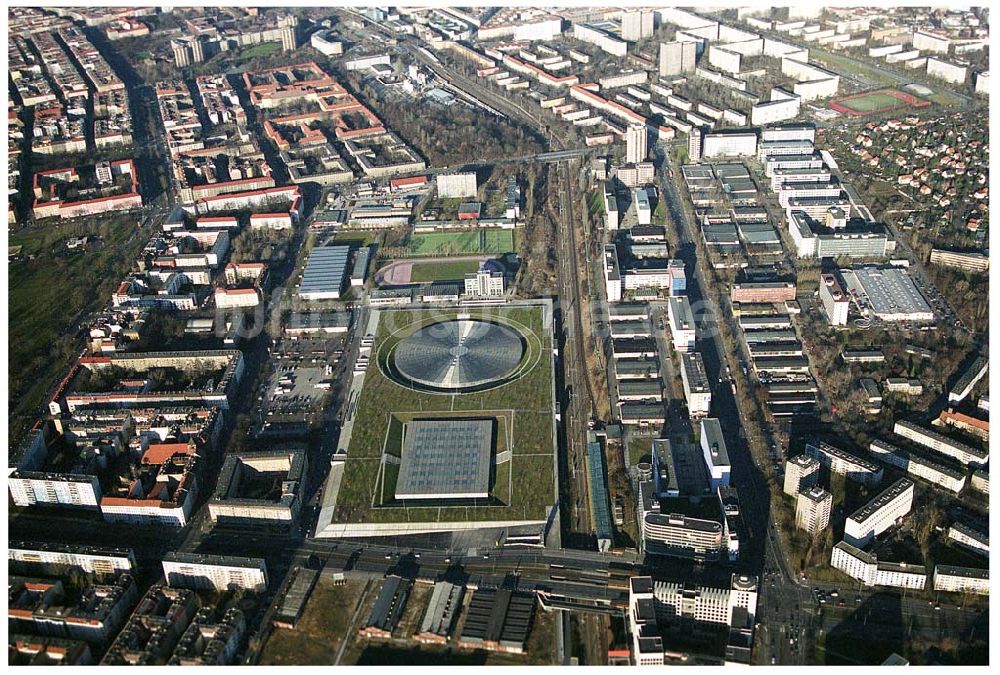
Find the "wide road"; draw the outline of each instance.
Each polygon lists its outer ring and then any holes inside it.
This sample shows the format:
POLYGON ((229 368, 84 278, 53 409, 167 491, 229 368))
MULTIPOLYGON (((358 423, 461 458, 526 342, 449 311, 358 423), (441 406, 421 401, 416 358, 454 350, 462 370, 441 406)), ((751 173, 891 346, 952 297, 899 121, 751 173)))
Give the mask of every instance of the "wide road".
MULTIPOLYGON (((762 473, 765 469, 756 464, 742 429, 746 429, 729 382, 730 376, 736 378, 739 365, 733 358, 734 354, 723 342, 718 322, 729 318, 718 315, 724 310, 715 304, 714 294, 709 291, 710 277, 705 261, 698 257, 694 239, 698 234, 695 224, 689 218, 674 176, 679 175, 679 167, 672 167, 662 148, 655 149, 661 193, 678 234, 679 248, 676 255, 683 260, 688 274, 687 295, 694 311, 698 332, 697 350, 702 354, 712 391, 712 415, 718 418, 723 429, 732 466, 731 480, 738 493, 740 512, 746 535, 740 542, 739 568, 759 576, 761 585, 758 612, 762 624, 768 623, 770 616, 786 612, 799 612, 808 600, 809 593, 789 567, 770 515, 770 497, 762 473)), ((787 653, 781 663, 804 663, 800 651, 798 657, 787 653)), ((807 618, 803 615, 797 624, 804 624, 807 618)), ((676 425, 683 433, 686 425, 676 425)))

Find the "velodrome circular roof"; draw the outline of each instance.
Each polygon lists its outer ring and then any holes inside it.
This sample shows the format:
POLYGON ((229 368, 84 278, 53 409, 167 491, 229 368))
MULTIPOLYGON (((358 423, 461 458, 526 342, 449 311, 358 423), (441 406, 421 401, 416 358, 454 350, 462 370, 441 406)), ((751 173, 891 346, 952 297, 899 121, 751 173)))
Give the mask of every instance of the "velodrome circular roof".
POLYGON ((515 330, 500 324, 482 320, 461 319, 443 321, 423 327, 399 342, 395 347, 392 358, 395 371, 407 384, 420 386, 435 390, 465 390, 478 388, 501 381, 511 375, 519 365, 525 353, 524 340, 515 330))

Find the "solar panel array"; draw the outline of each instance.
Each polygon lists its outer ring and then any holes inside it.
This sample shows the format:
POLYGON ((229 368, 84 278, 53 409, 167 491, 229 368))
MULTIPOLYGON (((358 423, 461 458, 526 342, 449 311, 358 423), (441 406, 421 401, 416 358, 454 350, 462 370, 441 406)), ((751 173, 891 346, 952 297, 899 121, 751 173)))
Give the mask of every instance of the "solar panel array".
POLYGON ((400 469, 395 490, 395 499, 488 498, 492 449, 493 420, 456 419, 452 420, 417 420, 406 425, 400 469))

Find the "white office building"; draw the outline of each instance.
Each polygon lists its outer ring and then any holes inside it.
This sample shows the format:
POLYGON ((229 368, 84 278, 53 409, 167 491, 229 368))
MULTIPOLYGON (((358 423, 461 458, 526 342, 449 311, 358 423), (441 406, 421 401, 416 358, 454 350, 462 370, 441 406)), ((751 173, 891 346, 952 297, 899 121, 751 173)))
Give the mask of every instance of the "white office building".
POLYGON ((927 61, 926 71, 928 76, 936 77, 952 84, 964 84, 967 78, 968 70, 968 66, 961 64, 956 64, 933 57, 929 57, 927 61))
POLYGON ((715 418, 703 418, 700 423, 700 443, 707 469, 709 473, 711 489, 715 490, 721 486, 730 486, 731 463, 719 419, 715 418))
POLYGON ((653 12, 649 11, 626 11, 621 13, 621 38, 627 41, 635 42, 652 36, 654 27, 654 20, 653 12))
POLYGON ((907 478, 900 478, 889 487, 848 517, 845 523, 844 541, 860 548, 865 546, 877 536, 894 526, 896 522, 909 513, 912 508, 914 489, 914 483, 907 478))
POLYGON ((702 138, 702 158, 706 159, 718 157, 751 157, 757 155, 757 132, 710 132, 704 134, 702 138))
POLYGON ((771 100, 758 103, 751 107, 751 123, 757 125, 768 124, 792 119, 799 115, 801 106, 801 98, 797 95, 775 98, 773 92, 771 100))
POLYGON ((648 598, 656 603, 656 615, 670 621, 687 619, 696 623, 733 625, 734 610, 738 608, 746 611, 746 618, 752 625, 756 614, 758 590, 757 577, 733 574, 729 589, 698 586, 694 584, 668 581, 655 581, 648 577, 633 577, 630 581, 630 606, 634 606, 639 599, 648 598))
POLYGON ((503 297, 505 290, 503 273, 499 271, 491 271, 481 268, 478 272, 466 275, 464 280, 465 294, 467 296, 479 298, 488 298, 503 297))
POLYGON ((951 41, 947 36, 939 35, 922 31, 915 31, 912 37, 912 45, 914 49, 926 52, 930 52, 940 54, 948 54, 951 41))
POLYGON ((664 77, 671 77, 694 72, 696 67, 697 49, 697 43, 692 41, 674 41, 659 44, 659 76, 664 77))
POLYGON ((605 257, 604 266, 604 271, 606 291, 606 295, 608 302, 620 302, 622 299, 622 278, 619 266, 616 246, 612 245, 605 246, 604 257, 605 257))
POLYGON ((848 322, 850 301, 834 274, 821 274, 819 293, 824 311, 829 321, 832 326, 845 326, 848 322))
POLYGON ((637 188, 634 192, 634 198, 638 225, 643 226, 647 226, 651 224, 651 218, 652 214, 650 206, 649 196, 646 190, 642 188, 637 188))
POLYGON ((343 44, 336 32, 331 30, 322 30, 313 34, 310 39, 311 46, 316 49, 325 56, 336 56, 343 53, 343 44))
POLYGON ((701 354, 697 352, 680 353, 681 361, 681 376, 684 393, 688 408, 689 416, 695 419, 709 414, 711 403, 711 392, 701 354))
POLYGON ((668 321, 672 342, 675 350, 682 353, 692 351, 696 344, 696 325, 688 298, 684 296, 673 296, 668 299, 668 321))

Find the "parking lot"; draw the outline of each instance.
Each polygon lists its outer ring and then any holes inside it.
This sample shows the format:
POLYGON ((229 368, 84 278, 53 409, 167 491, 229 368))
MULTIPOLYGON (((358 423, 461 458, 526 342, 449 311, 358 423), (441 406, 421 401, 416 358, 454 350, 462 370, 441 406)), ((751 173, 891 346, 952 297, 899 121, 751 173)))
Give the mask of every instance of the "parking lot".
POLYGON ((269 373, 257 393, 259 404, 255 418, 259 429, 266 429, 275 424, 300 423, 310 424, 320 419, 331 397, 330 388, 339 370, 344 343, 344 336, 324 336, 320 338, 282 338, 275 347, 271 357, 269 373))

